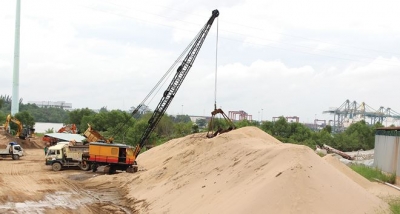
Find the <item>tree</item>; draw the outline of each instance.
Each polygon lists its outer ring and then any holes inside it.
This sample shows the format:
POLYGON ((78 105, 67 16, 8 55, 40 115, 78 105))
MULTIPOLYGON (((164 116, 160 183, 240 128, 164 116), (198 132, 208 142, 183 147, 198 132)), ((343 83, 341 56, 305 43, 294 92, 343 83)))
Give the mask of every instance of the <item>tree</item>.
POLYGON ((238 128, 249 126, 254 126, 258 127, 259 125, 258 121, 251 121, 244 119, 246 120, 241 120, 237 122, 235 122, 235 126, 238 128))
MULTIPOLYGON (((71 111, 68 113, 69 117, 68 123, 71 124, 76 124, 77 128, 80 132, 83 132, 85 130, 84 127, 80 127, 82 126, 81 122, 83 117, 86 116, 94 115, 95 113, 94 111, 87 108, 83 108, 85 109, 78 109, 71 111)), ((84 126, 86 125, 87 127, 86 123, 84 126)))
POLYGON ((280 117, 274 124, 273 133, 276 136, 281 138, 282 139, 289 138, 289 137, 291 133, 291 128, 290 126, 284 117, 280 117))
POLYGON ((193 123, 192 128, 192 133, 198 133, 199 131, 199 126, 195 123, 193 123))
POLYGON ((23 111, 15 114, 15 118, 16 118, 25 126, 34 127, 35 123, 35 120, 30 113, 26 111, 23 111))
POLYGON ((200 128, 204 128, 205 127, 207 123, 206 119, 198 119, 197 118, 196 123, 200 128))
POLYGON ((186 123, 191 122, 191 120, 189 116, 187 115, 177 115, 174 117, 175 116, 170 116, 173 118, 173 122, 177 123, 181 122, 186 123))
POLYGON ((270 121, 265 121, 260 125, 262 126, 260 128, 264 131, 270 134, 271 135, 273 135, 274 131, 274 123, 270 121))
POLYGON ((332 126, 328 125, 327 125, 322 129, 329 133, 332 133, 332 126))
POLYGON ((191 133, 192 131, 192 124, 191 122, 187 123, 179 122, 180 123, 175 123, 174 128, 174 137, 180 137, 185 136, 191 133))
MULTIPOLYGON (((300 142, 304 142, 312 139, 312 131, 307 127, 302 124, 298 123, 291 123, 290 126, 291 132, 289 138, 293 140, 298 143, 300 142)), ((315 144, 314 142, 313 144, 315 144)))

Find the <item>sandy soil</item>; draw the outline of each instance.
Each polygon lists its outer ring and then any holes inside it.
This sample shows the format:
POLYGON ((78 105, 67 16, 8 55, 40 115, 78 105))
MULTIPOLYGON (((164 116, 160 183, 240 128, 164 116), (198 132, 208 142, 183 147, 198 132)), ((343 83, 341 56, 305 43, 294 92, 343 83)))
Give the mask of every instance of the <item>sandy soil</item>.
POLYGON ((321 158, 308 147, 282 143, 269 135, 254 127, 246 127, 207 140, 203 134, 196 134, 173 140, 141 154, 138 159, 140 172, 132 174, 123 172, 112 175, 105 175, 101 173, 86 172, 75 169, 64 170, 60 172, 54 172, 44 165, 44 153, 42 149, 26 149, 26 155, 19 160, 4 159, 0 160, 0 213, 173 213, 390 213, 387 201, 400 196, 400 192, 384 185, 368 181, 331 156, 321 158))

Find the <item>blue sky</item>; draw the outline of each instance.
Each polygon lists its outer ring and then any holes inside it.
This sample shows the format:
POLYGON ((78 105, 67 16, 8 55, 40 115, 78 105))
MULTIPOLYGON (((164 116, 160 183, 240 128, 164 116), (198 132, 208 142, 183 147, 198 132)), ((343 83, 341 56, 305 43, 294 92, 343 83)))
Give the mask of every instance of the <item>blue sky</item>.
MULTIPOLYGON (((216 66, 218 75, 217 105, 225 111, 243 110, 253 115, 253 119, 271 120, 275 116, 299 116, 301 122, 311 122, 314 118, 331 119, 330 115, 323 115, 322 111, 339 106, 346 100, 365 102, 370 106, 377 109, 381 106, 388 107, 400 112, 400 101, 395 94, 400 76, 400 28, 398 24, 400 3, 396 1, 337 1, 317 1, 313 0, 297 1, 256 1, 252 0, 218 1, 130 1, 92 0, 82 1, 72 0, 56 1, 44 0, 28 1, 22 0, 20 66, 20 96, 26 101, 65 101, 72 104, 74 108, 88 108, 98 109, 106 105, 108 109, 128 109, 139 104, 186 47, 211 15, 211 10, 218 9, 221 15, 215 22, 193 66, 167 111, 170 114, 209 115, 214 106, 214 86, 216 66), (217 25, 218 29, 218 59, 216 63, 217 25)), ((14 46, 15 0, 0 1, 0 75, 0 93, 11 95, 14 46)), ((154 110, 160 98, 161 92, 148 105, 154 110)))

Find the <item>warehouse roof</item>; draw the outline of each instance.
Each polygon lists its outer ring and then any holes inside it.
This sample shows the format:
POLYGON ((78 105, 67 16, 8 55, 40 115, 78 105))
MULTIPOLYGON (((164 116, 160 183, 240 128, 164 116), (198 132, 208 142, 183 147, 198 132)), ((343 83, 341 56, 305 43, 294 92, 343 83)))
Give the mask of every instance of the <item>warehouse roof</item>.
POLYGON ((79 134, 60 133, 48 133, 44 135, 47 136, 54 138, 60 139, 66 141, 71 141, 73 140, 77 142, 81 142, 86 139, 85 137, 79 134))
POLYGON ((379 128, 376 128, 376 130, 395 130, 400 131, 400 127, 383 127, 379 128))

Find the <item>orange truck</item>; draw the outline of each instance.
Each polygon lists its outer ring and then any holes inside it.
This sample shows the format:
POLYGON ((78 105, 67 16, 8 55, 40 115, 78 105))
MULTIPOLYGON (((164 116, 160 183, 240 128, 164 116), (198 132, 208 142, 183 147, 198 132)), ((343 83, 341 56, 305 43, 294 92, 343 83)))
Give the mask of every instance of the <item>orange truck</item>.
POLYGON ((112 144, 100 142, 93 142, 89 144, 89 157, 87 161, 91 164, 91 168, 93 172, 97 171, 98 167, 103 165, 105 166, 104 171, 106 173, 113 174, 116 170, 120 170, 125 171, 129 173, 137 172, 138 168, 136 163, 133 149, 131 146, 123 144, 112 144))

